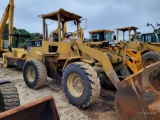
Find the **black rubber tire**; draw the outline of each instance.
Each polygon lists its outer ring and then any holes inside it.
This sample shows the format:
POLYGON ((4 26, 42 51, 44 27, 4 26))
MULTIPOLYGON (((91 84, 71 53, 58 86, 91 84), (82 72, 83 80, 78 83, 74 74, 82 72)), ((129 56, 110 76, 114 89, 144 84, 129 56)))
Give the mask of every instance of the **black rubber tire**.
POLYGON ((1 89, 0 96, 0 112, 1 112, 11 109, 20 105, 19 95, 17 89, 14 85, 13 83, 1 83, 0 86, 0 91, 1 89))
POLYGON ((66 97, 68 98, 69 102, 76 106, 80 108, 84 108, 94 103, 99 96, 100 92, 100 81, 98 77, 97 78, 97 74, 93 68, 88 64, 81 62, 74 62, 76 63, 69 64, 65 69, 62 75, 62 84, 63 90, 65 94, 66 97), (78 75, 81 79, 83 83, 84 89, 83 93, 80 97, 76 97, 71 94, 68 88, 67 83, 68 77, 73 73, 74 73, 78 75))
POLYGON ((115 91, 117 89, 115 87, 109 79, 110 78, 105 77, 107 78, 105 80, 101 80, 101 79, 100 77, 102 87, 107 90, 111 90, 115 91))
POLYGON ((145 53, 142 55, 142 63, 144 67, 147 66, 146 60, 152 60, 156 62, 160 61, 160 54, 154 51, 150 51, 145 53))
POLYGON ((42 61, 38 59, 31 59, 27 61, 26 61, 23 68, 23 74, 24 80, 27 86, 32 89, 37 89, 43 86, 44 86, 45 82, 46 84, 47 78, 47 71, 46 67, 42 61), (33 81, 31 82, 29 79, 28 81, 27 72, 28 72, 27 69, 28 67, 32 67, 34 70, 34 74, 35 76, 33 81))

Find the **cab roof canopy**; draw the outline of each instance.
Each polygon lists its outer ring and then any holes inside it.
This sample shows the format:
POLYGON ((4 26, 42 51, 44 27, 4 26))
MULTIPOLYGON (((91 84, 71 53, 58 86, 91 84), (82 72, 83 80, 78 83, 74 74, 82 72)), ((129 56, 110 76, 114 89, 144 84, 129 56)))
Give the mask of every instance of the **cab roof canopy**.
POLYGON ((134 30, 138 29, 138 28, 134 26, 130 26, 130 27, 121 28, 117 28, 117 30, 125 32, 123 31, 128 31, 131 30, 129 31, 134 30))
POLYGON ((60 10, 51 13, 45 14, 40 15, 41 18, 44 18, 53 20, 58 21, 57 16, 57 14, 60 14, 61 19, 64 19, 65 22, 74 20, 78 20, 78 19, 82 18, 82 17, 73 13, 66 11, 62 8, 58 9, 60 10))
POLYGON ((90 34, 103 32, 113 33, 113 31, 109 30, 92 30, 94 31, 89 31, 90 34))

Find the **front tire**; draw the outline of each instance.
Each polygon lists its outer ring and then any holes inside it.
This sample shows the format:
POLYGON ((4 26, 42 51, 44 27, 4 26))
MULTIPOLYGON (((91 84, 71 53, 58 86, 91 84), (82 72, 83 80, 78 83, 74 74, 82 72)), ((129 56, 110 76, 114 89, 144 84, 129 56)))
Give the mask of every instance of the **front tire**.
POLYGON ((44 64, 41 60, 37 59, 32 59, 27 61, 26 61, 23 68, 23 72, 24 80, 26 84, 29 88, 36 89, 40 88, 40 87, 44 86, 44 85, 47 80, 47 70, 44 64))
POLYGON ((0 112, 1 112, 11 109, 20 105, 19 95, 17 89, 14 85, 15 84, 9 83, 1 83, 0 86, 0 91, 1 89, 0 96, 0 112))
POLYGON ((76 62, 67 66, 64 71, 62 75, 62 86, 66 97, 68 98, 69 102, 76 106, 80 108, 84 108, 94 103, 99 96, 100 92, 100 81, 98 77, 97 78, 97 74, 94 70, 93 67, 92 67, 88 64, 81 62, 76 62))
POLYGON ((145 53, 142 55, 142 62, 144 67, 145 67, 156 62, 160 61, 160 54, 154 51, 150 51, 145 53))

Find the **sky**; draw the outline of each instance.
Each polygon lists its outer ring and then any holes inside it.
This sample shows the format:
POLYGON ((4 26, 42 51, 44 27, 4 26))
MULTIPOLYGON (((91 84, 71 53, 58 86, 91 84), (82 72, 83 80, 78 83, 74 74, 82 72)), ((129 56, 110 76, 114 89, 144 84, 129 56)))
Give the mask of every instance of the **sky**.
MULTIPOLYGON (((44 14, 56 11, 62 8, 70 12, 74 13, 83 17, 83 18, 87 18, 87 28, 83 31, 85 31, 85 37, 89 38, 88 31, 99 29, 106 29, 115 31, 116 28, 126 27, 131 26, 135 26, 139 28, 138 30, 142 33, 150 32, 154 32, 152 27, 147 27, 147 23, 152 23, 155 27, 159 22, 160 24, 160 0, 22 0, 14 0, 15 5, 14 22, 14 26, 18 28, 19 29, 25 29, 30 32, 37 32, 42 33, 42 22, 41 18, 38 17, 38 15, 44 14)), ((1 20, 3 14, 6 7, 9 2, 9 0, 0 0, 0 18, 1 20)), ((52 24, 49 20, 47 24, 52 24)), ((48 31, 52 31, 51 29, 48 31)), ((55 28, 56 30, 56 25, 55 28)))

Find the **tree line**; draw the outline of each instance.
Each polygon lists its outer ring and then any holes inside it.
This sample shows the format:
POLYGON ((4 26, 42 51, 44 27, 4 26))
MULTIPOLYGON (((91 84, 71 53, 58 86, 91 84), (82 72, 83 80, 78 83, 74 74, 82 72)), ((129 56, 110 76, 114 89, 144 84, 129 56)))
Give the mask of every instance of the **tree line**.
MULTIPOLYGON (((23 37, 19 37, 18 43, 18 47, 24 47, 26 45, 26 41, 29 40, 34 40, 40 37, 41 36, 43 35, 39 33, 31 33, 28 31, 24 29, 19 29, 15 27, 13 27, 13 34, 26 35, 23 37)), ((2 39, 4 40, 8 40, 9 31, 8 33, 9 30, 8 29, 9 24, 6 24, 4 29, 3 32, 2 39)), ((13 48, 15 45, 16 37, 13 37, 12 46, 13 48)))

